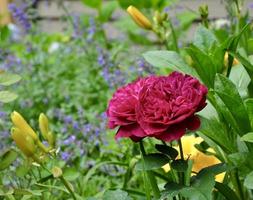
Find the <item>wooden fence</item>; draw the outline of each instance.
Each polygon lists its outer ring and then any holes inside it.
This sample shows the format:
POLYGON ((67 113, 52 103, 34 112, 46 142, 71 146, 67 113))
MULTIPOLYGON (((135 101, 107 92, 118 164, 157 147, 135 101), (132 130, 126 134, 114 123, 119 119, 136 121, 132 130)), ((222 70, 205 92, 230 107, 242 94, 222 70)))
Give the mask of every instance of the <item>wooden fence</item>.
MULTIPOLYGON (((59 32, 63 30, 67 25, 67 24, 60 20, 64 13, 63 9, 60 9, 57 5, 57 0, 40 0, 38 4, 38 8, 39 18, 40 19, 39 23, 43 31, 50 32, 59 32)), ((227 14, 224 3, 222 5, 222 0, 179 0, 178 5, 182 7, 190 10, 197 11, 199 6, 203 4, 207 4, 209 8, 209 18, 212 19, 225 18, 227 14)), ((85 13, 92 16, 96 14, 95 11, 83 5, 80 0, 64 0, 64 4, 67 9, 69 13, 78 14, 85 13)), ((0 23, 7 23, 11 20, 10 16, 6 13, 7 6, 7 2, 12 0, 0 0, 0 15, 5 15, 5 17, 0 20, 0 23)), ((122 10, 118 9, 114 14, 114 17, 121 17, 127 14, 122 10)), ((253 0, 245 0, 245 5, 243 9, 245 11, 251 3, 253 6, 253 0)), ((249 13, 253 18, 253 8, 249 8, 249 13)), ((14 0, 14 2, 19 2, 23 0, 14 0)))

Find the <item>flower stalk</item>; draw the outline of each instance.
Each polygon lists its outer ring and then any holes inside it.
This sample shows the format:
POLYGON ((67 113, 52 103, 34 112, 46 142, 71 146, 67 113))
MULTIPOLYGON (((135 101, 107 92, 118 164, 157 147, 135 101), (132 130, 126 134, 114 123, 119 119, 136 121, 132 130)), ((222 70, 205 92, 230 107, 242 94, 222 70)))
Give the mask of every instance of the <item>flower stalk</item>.
MULTIPOLYGON (((152 171, 147 171, 146 174, 147 172, 147 176, 149 181, 152 188, 155 199, 159 199, 160 197, 160 191, 157 185, 157 183, 152 171)), ((140 152, 141 150, 142 157, 144 164, 144 169, 145 167, 145 162, 144 157, 146 154, 143 143, 142 141, 139 142, 140 148, 140 152)))

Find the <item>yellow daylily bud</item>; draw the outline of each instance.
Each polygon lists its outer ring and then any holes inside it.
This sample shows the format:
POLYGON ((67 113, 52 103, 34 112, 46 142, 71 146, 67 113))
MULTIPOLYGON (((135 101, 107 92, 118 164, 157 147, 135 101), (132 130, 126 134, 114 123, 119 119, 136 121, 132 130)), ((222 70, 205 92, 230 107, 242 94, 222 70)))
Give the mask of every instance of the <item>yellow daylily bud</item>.
POLYGON ((133 6, 129 6, 127 9, 127 11, 130 15, 132 18, 136 23, 138 25, 142 28, 149 30, 152 29, 152 25, 148 18, 143 15, 138 9, 133 6))
POLYGON ((44 113, 41 113, 39 117, 39 127, 41 132, 44 139, 48 140, 49 124, 48 126, 49 122, 48 124, 48 119, 44 113))
POLYGON ((34 140, 35 141, 39 140, 37 135, 34 131, 21 115, 21 114, 17 113, 19 112, 14 111, 11 115, 11 119, 15 127, 16 127, 21 131, 26 134, 29 134, 34 140))
POLYGON ((22 131, 17 128, 12 128, 11 132, 11 136, 12 138, 15 142, 19 149, 28 157, 32 157, 34 154, 36 150, 36 146, 35 146, 33 138, 29 135, 26 134, 22 131))
POLYGON ((55 137, 53 133, 52 132, 48 132, 48 138, 47 139, 50 146, 53 147, 55 146, 55 137))

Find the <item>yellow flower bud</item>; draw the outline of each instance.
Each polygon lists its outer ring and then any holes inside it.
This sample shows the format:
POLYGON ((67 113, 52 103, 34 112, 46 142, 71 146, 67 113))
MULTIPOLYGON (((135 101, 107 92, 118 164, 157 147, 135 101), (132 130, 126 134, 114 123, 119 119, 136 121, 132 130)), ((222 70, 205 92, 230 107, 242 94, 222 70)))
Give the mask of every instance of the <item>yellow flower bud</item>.
POLYGON ((15 142, 19 149, 28 157, 32 157, 34 154, 36 150, 36 146, 35 146, 33 138, 29 135, 28 135, 19 129, 17 128, 12 128, 11 132, 11 136, 12 138, 15 142))
POLYGON ((148 18, 143 15, 138 9, 133 6, 129 6, 127 9, 127 11, 130 15, 132 18, 136 23, 138 25, 142 28, 149 30, 152 29, 152 25, 148 18))
POLYGON ((39 140, 37 135, 27 122, 25 120, 18 112, 14 111, 11 115, 11 119, 15 127, 16 127, 25 134, 26 134, 30 135, 33 139, 35 141, 39 140))
POLYGON ((49 124, 48 126, 49 122, 48 124, 48 119, 44 113, 41 113, 39 117, 39 127, 43 137, 45 140, 48 140, 49 124))
POLYGON ((52 132, 48 132, 48 138, 47 139, 50 146, 53 147, 55 146, 55 137, 53 133, 52 132))

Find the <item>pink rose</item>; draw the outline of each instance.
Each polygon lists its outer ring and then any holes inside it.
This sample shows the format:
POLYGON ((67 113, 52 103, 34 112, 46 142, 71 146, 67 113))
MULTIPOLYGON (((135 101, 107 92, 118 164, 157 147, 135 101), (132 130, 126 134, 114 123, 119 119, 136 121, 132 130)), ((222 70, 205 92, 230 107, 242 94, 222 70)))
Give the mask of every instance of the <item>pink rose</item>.
POLYGON ((136 120, 136 113, 135 109, 138 102, 139 93, 144 85, 150 83, 156 79, 156 77, 152 76, 151 77, 139 79, 123 87, 118 89, 114 94, 112 98, 109 103, 107 111, 107 115, 109 119, 109 123, 108 124, 110 129, 120 126, 116 135, 116 139, 123 137, 130 137, 132 140, 137 141, 141 139, 146 136, 145 132, 142 130, 136 120))
POLYGON ((206 100, 207 88, 196 79, 188 75, 184 75, 178 72, 174 72, 167 76, 152 76, 144 79, 140 79, 117 90, 109 104, 107 112, 109 119, 109 127, 113 128, 120 126, 115 138, 126 137, 130 137, 133 141, 138 141, 145 137, 153 137, 165 141, 169 141, 178 139, 185 134, 186 130, 196 130, 200 125, 200 120, 194 114, 204 108, 206 104, 206 100))

